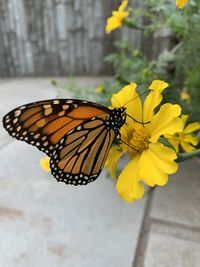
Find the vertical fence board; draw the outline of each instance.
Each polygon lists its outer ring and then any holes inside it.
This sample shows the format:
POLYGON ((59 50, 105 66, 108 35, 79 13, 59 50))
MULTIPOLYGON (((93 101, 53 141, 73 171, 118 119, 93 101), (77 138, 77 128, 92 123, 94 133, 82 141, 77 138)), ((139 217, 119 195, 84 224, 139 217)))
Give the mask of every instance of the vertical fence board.
POLYGON ((105 34, 104 25, 104 1, 94 0, 4 0, 0 0, 0 54, 1 58, 0 77, 19 76, 57 75, 76 74, 100 74, 105 73, 105 64, 103 59, 105 55, 104 44, 105 34))
MULTIPOLYGON (((108 35, 105 34, 106 19, 111 15, 111 11, 119 6, 122 0, 36 0, 0 0, 0 55, 1 59, 0 70, 0 77, 40 76, 59 75, 85 75, 108 74, 112 72, 111 67, 102 59, 108 54, 114 51, 114 40, 123 37, 132 43, 135 48, 143 48, 146 54, 153 55, 158 51, 156 43, 149 39, 143 38, 142 33, 135 30, 123 29, 122 34, 118 31, 112 33, 108 35)), ((141 0, 130 0, 128 5, 134 8, 142 4, 141 0)), ((138 19, 138 26, 143 23, 142 19, 138 19)))

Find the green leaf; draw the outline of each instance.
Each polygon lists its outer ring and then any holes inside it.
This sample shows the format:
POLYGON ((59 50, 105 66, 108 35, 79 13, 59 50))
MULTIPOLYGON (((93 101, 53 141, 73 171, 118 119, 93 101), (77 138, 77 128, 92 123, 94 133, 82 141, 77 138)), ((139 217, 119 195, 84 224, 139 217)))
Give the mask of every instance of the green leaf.
POLYGON ((200 149, 198 149, 189 153, 178 153, 178 157, 176 161, 177 162, 181 162, 187 160, 196 156, 200 156, 200 149))
POLYGON ((159 140, 159 142, 170 148, 172 148, 175 152, 175 149, 173 145, 165 138, 164 137, 160 137, 159 140))

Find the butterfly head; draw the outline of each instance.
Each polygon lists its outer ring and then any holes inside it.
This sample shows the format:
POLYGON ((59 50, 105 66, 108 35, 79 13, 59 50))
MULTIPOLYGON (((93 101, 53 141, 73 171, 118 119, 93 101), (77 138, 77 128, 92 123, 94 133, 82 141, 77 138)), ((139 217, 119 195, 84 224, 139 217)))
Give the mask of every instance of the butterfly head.
POLYGON ((119 130, 125 122, 126 120, 126 108, 122 107, 123 108, 116 108, 112 110, 112 113, 110 118, 111 122, 112 125, 114 130, 116 130, 117 133, 119 130))

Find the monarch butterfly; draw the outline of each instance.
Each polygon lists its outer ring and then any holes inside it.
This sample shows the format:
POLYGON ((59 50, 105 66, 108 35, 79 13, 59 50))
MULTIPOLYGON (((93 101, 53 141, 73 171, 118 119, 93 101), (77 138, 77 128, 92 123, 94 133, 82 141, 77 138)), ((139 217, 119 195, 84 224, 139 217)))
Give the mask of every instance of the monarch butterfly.
POLYGON ((118 134, 120 129, 125 122, 126 116, 125 107, 120 108, 116 108, 112 110, 99 104, 82 100, 66 99, 55 99, 40 101, 21 106, 11 111, 3 117, 3 125, 10 135, 15 138, 26 142, 36 147, 47 154, 50 158, 50 166, 52 175, 59 181, 74 185, 85 185, 95 180, 99 175, 103 167, 111 146, 118 134))

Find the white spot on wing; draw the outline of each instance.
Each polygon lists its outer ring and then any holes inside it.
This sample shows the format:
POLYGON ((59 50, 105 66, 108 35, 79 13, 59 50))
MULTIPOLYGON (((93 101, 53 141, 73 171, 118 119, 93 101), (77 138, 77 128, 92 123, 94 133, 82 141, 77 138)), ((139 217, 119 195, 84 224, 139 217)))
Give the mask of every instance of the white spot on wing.
POLYGON ((17 117, 21 114, 21 110, 16 110, 15 113, 15 117, 17 117))

